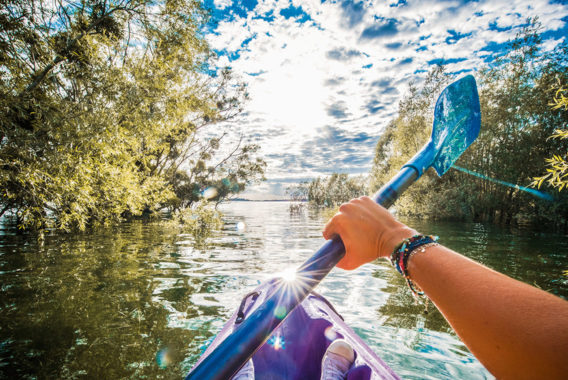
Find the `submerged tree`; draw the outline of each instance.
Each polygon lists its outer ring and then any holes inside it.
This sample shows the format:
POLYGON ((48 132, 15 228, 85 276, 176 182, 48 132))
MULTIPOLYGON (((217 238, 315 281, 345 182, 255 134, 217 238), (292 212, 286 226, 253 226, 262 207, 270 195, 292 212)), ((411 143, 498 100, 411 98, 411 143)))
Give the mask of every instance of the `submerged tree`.
POLYGON ((316 178, 307 184, 307 196, 310 203, 319 206, 332 207, 337 206, 352 199, 360 196, 367 195, 365 180, 361 177, 350 177, 345 173, 334 173, 326 178, 316 178))
POLYGON ((208 16, 197 1, 170 1, 126 0, 118 2, 91 0, 64 1, 60 2, 8 0, 0 8, 0 184, 0 216, 9 210, 16 214, 20 227, 42 228, 52 226, 67 229, 76 227, 83 228, 90 222, 105 222, 167 206, 187 205, 196 199, 180 190, 184 185, 201 190, 225 176, 233 186, 226 193, 241 191, 245 185, 262 177, 265 162, 256 157, 257 146, 240 143, 236 149, 221 144, 224 134, 217 125, 237 114, 246 95, 244 87, 233 80, 227 70, 216 70, 214 56, 200 32, 208 16))

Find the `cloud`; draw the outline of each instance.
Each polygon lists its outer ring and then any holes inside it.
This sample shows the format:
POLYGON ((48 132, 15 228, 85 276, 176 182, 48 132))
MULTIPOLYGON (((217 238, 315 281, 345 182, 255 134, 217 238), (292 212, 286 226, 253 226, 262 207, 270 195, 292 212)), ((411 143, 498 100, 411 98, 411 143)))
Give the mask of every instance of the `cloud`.
POLYGON ((342 14, 345 18, 345 27, 352 28, 362 22, 366 12, 364 6, 363 2, 356 2, 350 0, 341 2, 342 14))
POLYGON ((384 45, 387 49, 394 50, 398 50, 403 44, 400 42, 394 42, 392 43, 388 43, 384 45))
POLYGON ((220 9, 224 9, 228 7, 232 4, 232 0, 214 0, 213 2, 215 6, 215 8, 220 9))
POLYGON ((327 112, 328 114, 336 119, 344 119, 348 117, 347 108, 345 102, 337 102, 327 107, 327 112))
POLYGON ((343 83, 346 79, 343 77, 338 77, 334 78, 329 78, 324 81, 324 86, 337 86, 343 83))
POLYGON ((302 157, 307 165, 318 167, 321 174, 330 174, 334 172, 363 173, 369 170, 372 159, 372 149, 377 141, 377 137, 366 132, 353 132, 349 130, 333 126, 327 125, 318 129, 318 134, 311 139, 304 142, 301 149, 302 157), (361 151, 367 152, 361 155, 361 151))
POLYGON ((385 87, 391 84, 392 83, 392 79, 386 78, 382 78, 380 79, 372 81, 370 85, 374 87, 385 87))
POLYGON ((386 107, 379 102, 378 100, 374 99, 367 103, 365 107, 369 113, 374 114, 378 113, 380 111, 384 110, 386 107))
POLYGON ((214 8, 206 39, 219 57, 219 66, 230 66, 235 76, 246 82, 250 100, 244 105, 246 112, 228 123, 226 127, 237 135, 244 134, 259 144, 268 164, 266 175, 270 183, 258 191, 272 191, 278 188, 277 183, 286 183, 323 175, 338 170, 350 173, 360 173, 370 167, 376 141, 382 130, 396 114, 399 100, 406 94, 410 80, 420 85, 431 66, 443 62, 450 72, 461 73, 476 69, 503 53, 508 41, 526 24, 527 17, 538 15, 545 29, 543 35, 547 49, 552 49, 568 35, 568 5, 555 2, 527 0, 432 1, 402 0, 379 1, 261 0, 244 1, 206 0, 206 6, 214 8))
POLYGON ((352 58, 361 56, 362 54, 360 51, 352 49, 348 50, 346 48, 342 47, 341 48, 337 48, 329 51, 325 55, 330 59, 341 61, 346 61, 352 59, 352 58))
POLYGON ((407 1, 405 0, 399 0, 395 3, 393 3, 388 6, 393 7, 398 7, 403 6, 407 4, 407 1))
POLYGON ((446 44, 453 44, 457 43, 460 39, 466 38, 472 35, 473 33, 474 32, 465 33, 461 33, 457 32, 454 30, 449 30, 447 31, 449 35, 445 40, 446 44))
POLYGON ((462 62, 468 59, 466 58, 453 58, 449 59, 441 58, 437 58, 427 61, 428 65, 444 65, 461 62, 462 62))
POLYGON ((379 18, 376 23, 365 28, 361 34, 360 38, 363 40, 382 38, 396 35, 399 31, 397 25, 398 23, 396 19, 392 18, 389 19, 379 18))

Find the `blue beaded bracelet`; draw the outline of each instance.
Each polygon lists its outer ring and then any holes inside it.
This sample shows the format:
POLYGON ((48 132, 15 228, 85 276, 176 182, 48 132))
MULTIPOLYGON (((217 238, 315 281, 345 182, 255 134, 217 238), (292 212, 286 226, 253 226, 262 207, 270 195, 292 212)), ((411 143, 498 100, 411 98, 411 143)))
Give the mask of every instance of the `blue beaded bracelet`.
POLYGON ((406 281, 410 289, 415 297, 425 295, 422 291, 410 278, 407 267, 408 261, 411 255, 416 252, 417 249, 421 247, 421 253, 428 247, 437 245, 438 237, 432 235, 428 236, 422 235, 416 235, 406 239, 395 248, 390 258, 392 264, 400 274, 402 274, 406 281))

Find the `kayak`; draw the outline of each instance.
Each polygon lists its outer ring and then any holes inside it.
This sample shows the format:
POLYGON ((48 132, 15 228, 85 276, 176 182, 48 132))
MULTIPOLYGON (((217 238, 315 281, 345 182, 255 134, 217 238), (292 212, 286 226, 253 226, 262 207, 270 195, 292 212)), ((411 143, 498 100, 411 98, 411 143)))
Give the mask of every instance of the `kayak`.
MULTIPOLYGON (((263 284, 243 299, 238 310, 227 323, 186 378, 190 380, 226 380, 252 356, 256 379, 319 379, 321 359, 330 343, 336 339, 343 338, 354 348, 356 359, 347 375, 347 379, 397 379, 396 374, 349 328, 326 300, 312 291, 345 255, 345 246, 338 236, 326 242, 305 262, 297 270, 295 276, 300 279, 297 288, 278 287, 277 279, 263 284)), ((434 168, 439 176, 443 175, 478 136, 481 122, 479 98, 474 76, 468 75, 449 85, 441 93, 434 108, 434 120, 430 139, 423 147, 395 176, 373 195, 373 200, 388 209, 404 191, 430 167, 434 168)))
MULTIPOLYGON (((349 380, 399 379, 392 369, 366 345, 364 341, 347 325, 331 304, 322 296, 312 291, 289 315, 252 357, 256 380, 301 380, 320 379, 322 358, 328 346, 336 339, 345 339, 355 350, 355 361, 345 377, 349 380)), ((241 324, 278 287, 278 279, 273 279, 262 284, 244 297, 240 305, 195 365, 194 369, 241 324)))

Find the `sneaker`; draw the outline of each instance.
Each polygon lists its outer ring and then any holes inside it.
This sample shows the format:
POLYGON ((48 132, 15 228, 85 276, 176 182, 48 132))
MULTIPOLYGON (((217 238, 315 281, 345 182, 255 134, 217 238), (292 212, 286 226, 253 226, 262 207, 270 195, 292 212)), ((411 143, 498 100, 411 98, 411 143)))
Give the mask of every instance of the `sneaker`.
POLYGON ((321 380, 343 380, 354 361, 354 352, 352 347, 344 339, 339 339, 332 342, 332 343, 328 348, 322 359, 322 365, 321 380))
POLYGON ((250 359, 232 378, 232 380, 254 380, 254 368, 252 359, 250 359))

